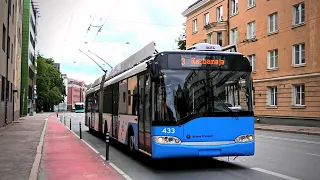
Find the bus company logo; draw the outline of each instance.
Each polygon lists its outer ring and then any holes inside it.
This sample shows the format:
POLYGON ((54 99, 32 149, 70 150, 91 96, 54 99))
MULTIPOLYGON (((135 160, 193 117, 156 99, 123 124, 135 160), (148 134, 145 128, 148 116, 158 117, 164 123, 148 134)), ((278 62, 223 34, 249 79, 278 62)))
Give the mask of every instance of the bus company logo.
MULTIPOLYGON (((192 138, 210 138, 214 137, 214 135, 192 135, 192 138)), ((186 138, 189 139, 191 138, 191 135, 187 134, 186 138)))
POLYGON ((188 139, 190 139, 190 135, 188 133, 186 137, 188 139))

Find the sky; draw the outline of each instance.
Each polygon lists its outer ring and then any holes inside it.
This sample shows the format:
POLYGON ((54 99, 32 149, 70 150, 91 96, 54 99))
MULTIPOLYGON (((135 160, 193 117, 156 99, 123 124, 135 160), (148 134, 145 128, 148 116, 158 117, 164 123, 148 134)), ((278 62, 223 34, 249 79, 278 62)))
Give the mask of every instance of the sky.
POLYGON ((67 74, 68 77, 84 81, 88 85, 103 74, 103 71, 88 57, 79 51, 80 49, 85 52, 93 58, 105 69, 111 71, 110 67, 90 53, 88 53, 88 50, 98 55, 109 63, 113 67, 152 41, 155 41, 157 51, 170 50, 177 48, 175 40, 179 37, 183 30, 182 24, 185 23, 185 18, 181 14, 187 7, 197 0, 38 0, 40 15, 38 24, 37 49, 44 57, 53 58, 55 62, 60 63, 61 72, 67 74), (103 25, 101 31, 97 34, 99 28, 93 26, 100 26, 103 25), (92 25, 89 31, 87 31, 90 24, 92 25))

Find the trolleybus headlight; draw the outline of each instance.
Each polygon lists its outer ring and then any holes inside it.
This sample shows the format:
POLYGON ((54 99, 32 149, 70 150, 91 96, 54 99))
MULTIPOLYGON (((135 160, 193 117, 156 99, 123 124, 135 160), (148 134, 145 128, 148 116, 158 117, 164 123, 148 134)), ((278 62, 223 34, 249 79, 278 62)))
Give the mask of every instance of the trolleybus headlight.
POLYGON ((170 136, 155 136, 153 137, 156 143, 163 144, 180 144, 181 142, 181 140, 179 138, 170 136))
POLYGON ((248 134, 250 135, 244 135, 238 136, 235 140, 235 142, 238 142, 236 143, 241 142, 250 142, 254 140, 254 135, 248 134))

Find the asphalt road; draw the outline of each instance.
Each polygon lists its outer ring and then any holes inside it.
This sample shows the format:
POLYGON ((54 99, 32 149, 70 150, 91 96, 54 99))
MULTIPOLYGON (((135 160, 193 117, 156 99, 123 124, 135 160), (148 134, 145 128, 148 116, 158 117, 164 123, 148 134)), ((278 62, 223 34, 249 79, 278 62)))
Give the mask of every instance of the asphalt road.
MULTIPOLYGON (((195 159, 168 160, 164 161, 153 161, 143 155, 139 155, 135 157, 131 157, 121 145, 113 144, 110 148, 109 160, 125 173, 133 180, 193 180, 197 179, 204 180, 232 180, 279 180, 283 179, 292 180, 318 180, 320 176, 320 137, 316 136, 286 133, 258 131, 256 131, 256 154, 252 157, 242 157, 234 160, 234 157, 226 158, 228 157, 220 158, 195 160, 195 159)), ((74 114, 66 114, 67 124, 69 126, 70 116, 72 120, 71 128, 75 133, 79 134, 79 122, 82 122, 83 139, 93 147, 98 150, 100 154, 105 156, 105 141, 89 133, 88 128, 84 126, 84 113, 74 114)))

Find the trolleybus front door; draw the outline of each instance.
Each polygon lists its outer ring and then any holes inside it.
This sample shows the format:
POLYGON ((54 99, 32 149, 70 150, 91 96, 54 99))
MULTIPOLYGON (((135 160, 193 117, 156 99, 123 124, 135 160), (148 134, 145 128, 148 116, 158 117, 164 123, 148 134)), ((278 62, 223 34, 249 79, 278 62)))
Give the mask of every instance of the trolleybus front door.
POLYGON ((138 121, 139 127, 139 149, 140 149, 149 153, 151 153, 151 116, 150 118, 151 110, 150 96, 151 80, 149 74, 147 74, 139 76, 139 95, 140 99, 139 108, 139 117, 138 121))

